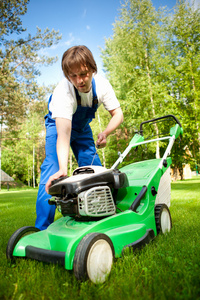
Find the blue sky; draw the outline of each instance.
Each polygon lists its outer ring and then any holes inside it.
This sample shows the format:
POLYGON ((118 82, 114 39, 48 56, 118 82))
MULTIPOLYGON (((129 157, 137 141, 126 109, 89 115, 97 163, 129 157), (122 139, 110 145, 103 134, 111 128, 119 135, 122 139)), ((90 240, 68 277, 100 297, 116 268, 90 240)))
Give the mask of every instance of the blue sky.
MULTIPOLYGON (((104 48, 105 38, 111 37, 113 33, 113 25, 118 17, 121 4, 125 1, 117 0, 35 0, 30 0, 28 7, 28 11, 22 18, 23 26, 27 29, 27 33, 35 34, 37 25, 42 30, 46 28, 58 30, 62 35, 62 39, 59 44, 45 50, 46 54, 53 56, 58 56, 58 62, 52 66, 41 68, 42 74, 37 80, 39 84, 56 84, 61 80, 63 76, 61 68, 61 62, 62 54, 71 46, 83 44, 87 46, 92 52, 97 63, 99 72, 102 73, 102 62, 100 57, 101 53, 99 47, 104 48)), ((172 8, 176 5, 176 0, 153 0, 153 5, 157 8, 160 6, 167 6, 168 8, 172 8)))

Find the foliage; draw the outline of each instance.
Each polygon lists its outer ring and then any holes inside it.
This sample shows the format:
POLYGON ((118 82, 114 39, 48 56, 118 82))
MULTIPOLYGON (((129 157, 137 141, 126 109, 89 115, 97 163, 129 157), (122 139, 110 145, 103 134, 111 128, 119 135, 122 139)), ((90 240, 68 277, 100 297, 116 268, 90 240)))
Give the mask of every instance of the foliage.
POLYGON ((25 14, 27 11, 27 4, 31 1, 29 0, 14 0, 10 1, 2 0, 0 4, 0 30, 1 28, 0 35, 2 36, 11 34, 15 32, 15 33, 19 34, 24 31, 20 17, 20 16, 25 14))
MULTIPOLYGON (((151 0, 127 0, 122 3, 119 17, 114 24, 113 35, 105 41, 105 49, 102 49, 102 56, 106 74, 111 83, 120 102, 124 115, 124 123, 108 139, 107 148, 98 151, 103 165, 110 168, 117 158, 119 152, 123 152, 142 121, 169 114, 173 114, 179 118, 184 130, 182 139, 176 143, 172 151, 172 157, 173 167, 178 169, 181 175, 184 163, 190 163, 193 169, 200 168, 200 126, 199 122, 200 106, 200 71, 199 66, 200 54, 200 9, 190 6, 189 2, 178 0, 174 9, 170 12, 165 6, 156 10, 151 0)), ((34 170, 38 182, 40 171, 39 167, 44 159, 44 122, 43 117, 46 113, 46 104, 47 96, 52 88, 38 87, 36 80, 40 73, 39 68, 40 64, 49 65, 57 59, 43 56, 43 49, 57 43, 60 38, 57 31, 46 29, 42 32, 38 27, 35 36, 28 35, 22 25, 21 16, 27 12, 29 0, 5 0, 0 3, 0 40, 2 47, 0 51, 0 112, 2 155, 2 168, 11 175, 20 179, 27 183, 33 181, 32 175, 34 170), (35 153, 33 164, 33 148, 35 153)), ((162 155, 165 147, 164 143, 157 144, 153 147, 143 149, 130 154, 127 158, 127 163, 142 159, 146 159, 162 155)), ((98 133, 106 128, 110 115, 100 107, 97 119, 91 122, 95 141, 98 133)), ((69 167, 70 175, 77 164, 73 155, 71 153, 69 167)), ((157 124, 153 129, 155 136, 161 132, 157 124)))
MULTIPOLYGON (((173 40, 171 44, 171 52, 173 56, 173 60, 172 64, 175 76, 173 83, 173 88, 174 100, 179 111, 185 113, 181 113, 182 121, 184 128, 184 138, 185 144, 191 153, 189 161, 193 160, 199 163, 200 155, 200 123, 199 119, 200 95, 200 72, 199 68, 200 54, 199 56, 200 48, 200 9, 195 10, 183 1, 179 1, 179 5, 175 10, 174 17, 170 25, 169 31, 173 36, 173 40)), ((176 160, 181 153, 178 151, 177 153, 176 160)), ((184 156, 187 157, 187 152, 184 156)))
POLYGON ((45 97, 40 100, 36 100, 29 104, 29 112, 27 117, 22 123, 19 127, 19 129, 13 136, 13 132, 8 129, 4 129, 3 133, 2 152, 2 169, 7 170, 7 173, 15 179, 19 179, 25 183, 31 185, 33 184, 33 171, 35 171, 35 177, 38 178, 40 171, 40 165, 44 159, 45 153, 44 151, 45 147, 45 135, 44 116, 47 112, 47 103, 43 100, 45 97), (33 159, 36 161, 33 163, 33 159))
POLYGON ((17 118, 23 118, 27 112, 27 107, 38 95, 35 79, 40 73, 37 66, 44 65, 49 65, 55 62, 57 58, 47 56, 42 54, 42 49, 49 47, 57 43, 60 38, 57 31, 45 29, 43 33, 39 27, 36 33, 33 37, 31 34, 25 35, 20 16, 26 12, 28 1, 16 0, 11 2, 7 0, 2 2, 0 8, 1 8, 0 15, 1 28, 7 28, 7 30, 2 30, 1 32, 0 39, 2 47, 0 51, 0 66, 1 70, 0 81, 0 90, 1 94, 0 107, 1 125, 5 124, 8 127, 18 122, 17 118), (18 37, 21 33, 23 37, 18 37), (23 3, 23 9, 21 6, 23 3))
POLYGON ((46 108, 47 95, 53 87, 39 87, 35 81, 40 74, 39 68, 42 64, 47 66, 53 64, 57 59, 57 57, 51 57, 44 55, 42 50, 55 44, 60 40, 61 36, 58 35, 58 31, 46 29, 43 31, 38 27, 35 35, 27 34, 22 25, 21 16, 27 12, 27 6, 30 0, 11 0, 13 1, 3 0, 0 5, 0 41, 1 45, 0 54, 0 118, 1 140, 3 145, 2 164, 2 168, 11 174, 27 183, 30 171, 30 162, 34 146, 36 150, 36 156, 37 172, 39 172, 39 166, 44 155, 44 137, 41 144, 41 136, 44 130, 43 122, 44 112, 44 107, 46 108), (40 156, 41 149, 43 149, 41 155, 40 156))
MULTIPOLYGON (((105 50, 102 49, 102 57, 106 73, 112 84, 121 103, 125 118, 123 126, 128 133, 128 137, 133 137, 133 128, 137 128, 142 121, 169 114, 173 114, 179 118, 184 128, 184 133, 181 146, 176 148, 176 152, 173 154, 175 166, 182 171, 183 162, 195 162, 199 164, 200 142, 199 115, 199 104, 200 88, 199 83, 200 73, 199 66, 200 18, 200 9, 195 9, 184 1, 178 1, 173 13, 169 12, 166 8, 161 8, 156 11, 150 0, 130 0, 123 3, 120 13, 120 18, 115 22, 113 36, 105 41, 105 50), (192 155, 188 156, 186 153, 186 145, 192 155)), ((158 128, 155 127, 155 134, 159 133, 158 128)), ((156 153, 159 155, 157 148, 156 153)))

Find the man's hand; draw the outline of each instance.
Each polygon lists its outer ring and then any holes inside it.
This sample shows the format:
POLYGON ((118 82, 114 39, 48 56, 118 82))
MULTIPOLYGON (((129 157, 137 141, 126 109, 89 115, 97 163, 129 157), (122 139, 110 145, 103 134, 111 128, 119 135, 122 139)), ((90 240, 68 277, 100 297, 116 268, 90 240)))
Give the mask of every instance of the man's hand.
POLYGON ((98 134, 98 139, 96 143, 96 146, 98 146, 98 148, 102 148, 106 146, 107 140, 106 142, 107 135, 104 133, 102 132, 98 134))
POLYGON ((111 116, 111 119, 106 128, 104 131, 98 134, 98 139, 96 143, 99 147, 100 148, 101 148, 105 147, 107 142, 106 140, 108 135, 112 133, 123 121, 123 115, 122 111, 120 107, 119 107, 115 109, 110 111, 109 112, 111 116))
POLYGON ((67 169, 69 150, 71 131, 71 120, 66 119, 62 118, 56 118, 56 122, 57 134, 58 135, 57 140, 57 152, 60 170, 51 176, 50 176, 45 188, 46 192, 48 193, 52 181, 67 175, 67 169))
POLYGON ((49 189, 53 180, 55 180, 61 177, 63 177, 67 175, 67 173, 61 170, 59 170, 59 171, 54 174, 55 175, 50 176, 48 182, 46 183, 45 190, 48 194, 49 190, 49 189))

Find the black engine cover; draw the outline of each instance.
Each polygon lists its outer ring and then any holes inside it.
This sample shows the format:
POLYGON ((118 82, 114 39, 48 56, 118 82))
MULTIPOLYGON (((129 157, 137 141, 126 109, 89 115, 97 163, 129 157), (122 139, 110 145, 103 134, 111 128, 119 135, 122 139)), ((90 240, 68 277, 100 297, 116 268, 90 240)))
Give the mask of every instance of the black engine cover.
POLYGON ((59 197, 63 197, 67 195, 68 194, 74 194, 78 195, 81 192, 96 186, 103 186, 107 185, 108 186, 112 189, 117 189, 128 186, 128 181, 127 177, 125 173, 122 173, 118 170, 113 170, 109 169, 109 170, 96 174, 89 174, 89 176, 80 179, 80 176, 75 175, 71 176, 73 177, 77 176, 77 181, 70 181, 70 176, 66 181, 65 179, 61 180, 59 178, 59 182, 54 182, 54 183, 49 189, 49 194, 53 196, 59 197))

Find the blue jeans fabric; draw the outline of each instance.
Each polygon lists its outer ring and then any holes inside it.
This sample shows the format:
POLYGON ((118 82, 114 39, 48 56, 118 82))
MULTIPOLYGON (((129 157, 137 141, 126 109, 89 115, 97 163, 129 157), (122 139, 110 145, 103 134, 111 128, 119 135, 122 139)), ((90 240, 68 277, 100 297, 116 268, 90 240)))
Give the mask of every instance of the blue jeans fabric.
MULTIPOLYGON (((55 174, 59 169, 58 159, 57 157, 56 146, 57 136, 55 123, 50 123, 50 126, 47 126, 46 141, 45 149, 46 153, 46 157, 41 167, 41 176, 36 205, 36 212, 37 216, 35 226, 41 230, 45 229, 54 221, 55 209, 55 205, 49 205, 47 200, 51 198, 51 196, 45 192, 45 185, 51 175, 55 174)), ((96 150, 91 129, 88 124, 84 129, 85 130, 79 132, 72 129, 71 138, 71 147, 78 163, 79 167, 89 165, 91 165, 94 156, 95 154, 93 165, 97 165, 101 166, 101 162, 97 153, 95 156, 96 150)))

